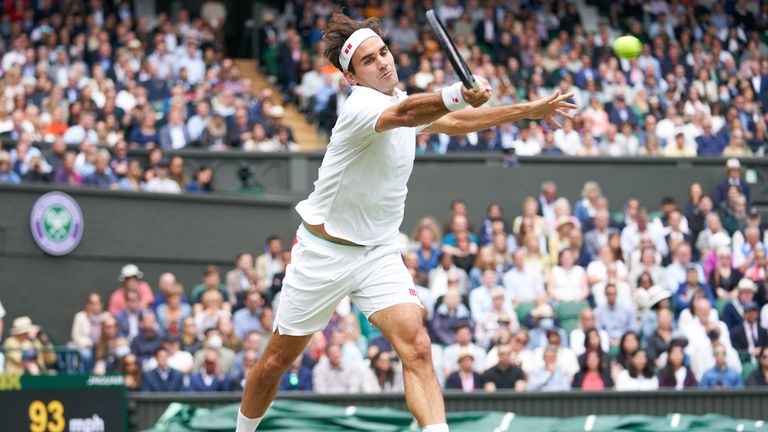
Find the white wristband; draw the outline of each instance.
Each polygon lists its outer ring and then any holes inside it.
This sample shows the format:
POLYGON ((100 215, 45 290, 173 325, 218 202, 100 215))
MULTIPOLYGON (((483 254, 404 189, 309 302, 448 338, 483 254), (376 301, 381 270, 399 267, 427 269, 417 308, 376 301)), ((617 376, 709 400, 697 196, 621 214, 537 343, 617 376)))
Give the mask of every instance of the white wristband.
POLYGON ((468 106, 468 104, 464 99, 462 93, 462 86, 463 86, 461 82, 457 82, 450 86, 443 88, 441 92, 443 102, 446 108, 451 112, 460 110, 468 106))

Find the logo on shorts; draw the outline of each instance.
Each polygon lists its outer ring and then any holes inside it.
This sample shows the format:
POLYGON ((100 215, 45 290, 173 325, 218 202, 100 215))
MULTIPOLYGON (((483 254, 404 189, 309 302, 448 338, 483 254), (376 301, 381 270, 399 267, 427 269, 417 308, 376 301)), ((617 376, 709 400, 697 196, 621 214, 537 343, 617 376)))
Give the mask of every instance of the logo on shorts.
POLYGON ((43 251, 51 255, 58 256, 66 255, 76 248, 82 238, 83 230, 83 216, 80 208, 74 199, 67 194, 60 192, 49 192, 38 199, 32 209, 30 220, 30 226, 34 240, 43 251))
POLYGON ((409 288, 409 291, 410 295, 417 297, 418 297, 418 295, 417 291, 413 288, 409 288))
POLYGON ((346 47, 344 51, 345 54, 349 54, 350 51, 352 47, 352 45, 350 42, 346 47))

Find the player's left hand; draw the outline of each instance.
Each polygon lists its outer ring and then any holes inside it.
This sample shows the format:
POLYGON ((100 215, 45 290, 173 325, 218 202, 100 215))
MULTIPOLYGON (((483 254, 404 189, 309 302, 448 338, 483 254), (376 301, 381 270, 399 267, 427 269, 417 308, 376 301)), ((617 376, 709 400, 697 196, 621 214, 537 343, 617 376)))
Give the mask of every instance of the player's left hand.
POLYGON ((569 114, 566 110, 576 109, 577 105, 567 102, 567 100, 573 98, 573 93, 561 94, 558 89, 552 94, 528 103, 529 112, 527 118, 536 120, 539 119, 544 119, 552 126, 556 128, 561 128, 562 126, 554 116, 559 116, 565 119, 573 119, 573 115, 569 114))

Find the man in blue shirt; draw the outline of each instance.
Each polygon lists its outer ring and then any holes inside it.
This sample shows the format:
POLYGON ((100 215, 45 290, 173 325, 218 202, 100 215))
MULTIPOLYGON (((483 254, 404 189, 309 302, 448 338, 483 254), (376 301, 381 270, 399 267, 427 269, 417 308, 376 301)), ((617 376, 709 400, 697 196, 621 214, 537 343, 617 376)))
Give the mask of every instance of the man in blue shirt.
POLYGON ((256 291, 250 291, 244 300, 245 307, 234 313, 233 320, 234 329, 239 338, 244 339, 249 332, 254 331, 260 332, 263 330, 259 320, 261 314, 264 301, 260 294, 256 291))
POLYGON ((722 344, 716 343, 712 345, 715 358, 715 366, 705 372, 700 383, 700 387, 705 388, 716 388, 720 389, 727 388, 740 388, 744 387, 743 379, 740 373, 728 367, 726 362, 727 356, 726 348, 722 344))

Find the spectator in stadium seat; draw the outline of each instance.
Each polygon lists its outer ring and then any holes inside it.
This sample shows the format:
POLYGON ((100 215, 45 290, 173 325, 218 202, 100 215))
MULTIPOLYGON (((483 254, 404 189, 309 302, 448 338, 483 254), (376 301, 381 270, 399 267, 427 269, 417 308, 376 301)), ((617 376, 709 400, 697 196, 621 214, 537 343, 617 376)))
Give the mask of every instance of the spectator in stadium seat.
POLYGON ((429 271, 429 288, 435 298, 441 297, 449 290, 453 288, 458 290, 461 295, 467 294, 468 280, 466 272, 455 265, 453 261, 453 255, 449 252, 443 252, 439 258, 439 266, 429 271))
POLYGON ((697 388, 699 384, 690 368, 685 365, 685 354, 684 349, 687 342, 683 339, 678 339, 671 342, 668 352, 666 365, 658 372, 659 388, 673 388, 677 390, 682 390, 686 388, 697 388))
POLYGON ((210 104, 207 100, 200 100, 195 105, 195 114, 188 118, 186 125, 186 129, 189 135, 190 143, 195 146, 202 145, 199 141, 202 137, 212 119, 210 104))
MULTIPOLYGON (((143 180, 144 174, 142 165, 140 160, 136 159, 133 159, 128 162, 128 166, 126 171, 126 175, 119 181, 118 185, 120 190, 138 191, 142 191, 146 188, 146 184, 143 180)), ((55 183, 58 176, 58 172, 54 181, 55 183)))
POLYGON ((155 168, 155 176, 147 182, 145 190, 148 192, 176 194, 180 193, 182 190, 178 183, 170 178, 169 177, 169 172, 170 162, 166 159, 161 159, 157 164, 155 168))
POLYGON ((200 371, 203 366, 206 353, 212 351, 216 351, 219 356, 219 363, 223 372, 227 374, 231 372, 236 354, 231 350, 223 346, 223 339, 220 332, 217 328, 208 328, 205 333, 202 347, 193 353, 194 359, 192 371, 200 371))
POLYGON ((227 376, 221 365, 219 352, 215 350, 209 350, 205 352, 203 359, 203 366, 199 372, 190 374, 188 391, 197 392, 226 391, 230 389, 230 382, 227 378, 227 376))
MULTIPOLYGON (((232 371, 229 376, 230 381, 229 390, 236 391, 240 391, 244 389, 247 376, 250 371, 257 363, 259 355, 257 351, 250 349, 245 349, 243 352, 241 367, 239 372, 232 371)), ((310 373, 310 383, 311 381, 311 371, 310 373)))
POLYGON ((142 280, 143 274, 135 264, 128 264, 122 267, 118 280, 121 282, 121 286, 114 291, 110 297, 108 310, 113 316, 117 315, 119 311, 126 307, 127 302, 125 294, 128 289, 135 289, 139 294, 139 302, 142 309, 148 308, 154 301, 154 295, 151 288, 148 283, 142 280))
MULTIPOLYGON (((490 292, 491 301, 490 310, 476 315, 476 324, 474 333, 477 344, 483 347, 488 348, 494 335, 496 334, 499 327, 504 326, 513 329, 517 329, 519 325, 516 313, 512 307, 512 302, 506 301, 505 290, 501 287, 496 287, 490 292)), ((470 303, 472 294, 479 289, 485 288, 479 288, 470 293, 470 303)))
POLYGON ((166 291, 166 301, 158 306, 156 310, 158 321, 161 331, 165 334, 176 336, 180 336, 182 332, 182 324, 185 319, 192 316, 192 308, 184 298, 184 287, 180 284, 176 282, 166 291))
POLYGON ((705 388, 719 389, 734 388, 740 388, 744 387, 744 383, 741 374, 737 371, 729 367, 727 361, 727 349, 721 344, 716 342, 712 344, 712 349, 715 360, 715 365, 704 373, 700 382, 700 387, 705 388))
POLYGON ((657 390, 659 386, 658 378, 655 376, 653 362, 649 359, 646 351, 642 349, 638 349, 630 356, 627 368, 619 373, 616 379, 615 390, 626 391, 646 391, 657 390))
POLYGON ((94 347, 94 363, 92 373, 99 375, 114 372, 121 357, 130 352, 129 341, 124 338, 120 338, 118 332, 117 321, 109 314, 106 319, 102 322, 101 331, 94 347), (120 354, 117 350, 123 350, 120 354))
POLYGON ((525 261, 525 253, 522 249, 518 249, 512 255, 513 262, 514 266, 504 274, 504 285, 508 292, 510 299, 517 304, 522 303, 533 303, 538 295, 544 292, 544 279, 536 267, 527 265, 525 261))
POLYGON ((602 360, 603 354, 600 350, 588 349, 584 355, 580 357, 580 371, 575 375, 571 385, 573 388, 580 389, 584 391, 597 391, 609 389, 613 388, 613 383, 608 366, 602 360))
POLYGON ((735 245, 732 264, 734 268, 738 268, 741 273, 750 278, 750 272, 756 269, 755 277, 759 275, 761 270, 757 264, 757 256, 761 250, 764 254, 768 249, 768 247, 761 241, 759 228, 755 226, 749 226, 744 229, 744 242, 740 247, 735 245))
POLYGON ((752 150, 747 144, 744 132, 740 129, 732 129, 730 136, 730 142, 723 150, 722 155, 726 157, 749 157, 753 156, 752 150))
POLYGON ((682 283, 687 282, 687 276, 688 268, 694 268, 697 274, 699 283, 704 283, 705 280, 703 268, 697 263, 691 261, 691 247, 686 243, 680 243, 672 251, 672 262, 665 268, 663 286, 671 293, 676 293, 682 283))
POLYGON ((98 153, 95 163, 95 171, 83 179, 83 184, 89 186, 105 189, 117 189, 118 185, 118 180, 109 166, 111 156, 107 150, 102 149, 98 153))
POLYGON ((21 177, 15 172, 11 168, 11 163, 10 154, 4 150, 0 150, 0 184, 16 184, 21 183, 21 177))
POLYGON ((181 349, 194 355, 201 347, 202 343, 199 338, 194 318, 190 316, 186 318, 182 321, 182 332, 180 337, 181 349))
POLYGON ((151 310, 145 310, 140 314, 139 329, 139 333, 131 342, 131 352, 137 355, 143 370, 146 362, 153 356, 162 343, 162 336, 159 331, 155 315, 151 310))
POLYGON ((98 293, 89 293, 84 309, 75 314, 72 325, 71 334, 71 340, 74 345, 80 352, 80 360, 83 362, 82 367, 82 371, 91 371, 93 364, 93 354, 95 346, 101 334, 101 330, 102 324, 110 315, 103 310, 103 303, 101 297, 98 293))
POLYGON ((751 189, 749 185, 742 177, 742 167, 740 161, 735 158, 729 158, 726 162, 725 171, 726 169, 726 178, 719 182, 717 186, 714 198, 715 205, 719 207, 725 207, 728 188, 731 186, 737 186, 742 194, 747 198, 747 206, 751 206, 751 189))
POLYGON ((522 325, 529 329, 528 338, 529 339, 527 348, 531 350, 545 347, 549 342, 549 333, 553 331, 559 333, 563 342, 567 336, 564 331, 560 326, 559 320, 555 314, 545 295, 539 295, 536 300, 536 307, 522 320, 522 325))
POLYGON ((727 326, 717 319, 708 300, 703 296, 696 296, 693 301, 691 311, 694 318, 680 328, 689 342, 687 352, 691 362, 690 367, 700 381, 704 372, 715 364, 713 349, 714 344, 718 343, 724 347, 727 353, 727 362, 730 367, 740 372, 741 364, 738 354, 732 347, 727 326))
POLYGON ((497 351, 498 363, 485 371, 482 377, 485 391, 493 392, 499 389, 513 389, 517 391, 522 391, 526 389, 526 381, 525 374, 521 368, 513 363, 513 354, 510 345, 499 345, 497 351))
POLYGON ((146 392, 178 392, 183 390, 184 386, 184 377, 181 372, 169 366, 168 362, 169 358, 169 352, 162 346, 157 349, 154 357, 156 362, 157 366, 148 372, 144 372, 141 380, 142 386, 142 390, 146 392))
POLYGON ((575 264, 573 251, 569 249, 563 249, 559 255, 558 265, 553 267, 548 274, 547 281, 547 290, 551 299, 557 302, 577 302, 584 301, 589 294, 586 274, 583 268, 575 264))
POLYGON ((699 282, 698 269, 694 267, 689 267, 686 272, 686 281, 680 284, 673 297, 673 302, 679 318, 680 312, 687 308, 692 300, 695 293, 702 292, 714 307, 716 300, 711 288, 707 285, 699 282))
POLYGON ((137 391, 142 389, 142 371, 137 356, 132 353, 128 353, 120 360, 116 372, 121 373, 125 376, 125 386, 128 391, 137 391))
MULTIPOLYGON (((482 374, 482 366, 479 368, 480 372, 478 372, 478 367, 475 361, 473 352, 469 349, 464 349, 457 353, 457 358, 458 368, 447 376, 445 383, 445 390, 460 390, 464 392, 471 392, 483 389, 484 384, 482 374)), ((482 365, 481 361, 477 363, 482 365)))
POLYGON ((528 383, 528 389, 534 391, 538 390, 543 391, 565 391, 571 389, 571 381, 568 373, 562 369, 557 364, 559 347, 554 345, 548 345, 543 351, 543 359, 544 365, 534 370, 529 374, 528 383))
POLYGON ((73 125, 68 128, 63 137, 67 145, 78 145, 87 139, 92 142, 98 142, 98 136, 95 129, 96 117, 95 113, 89 111, 81 113, 79 123, 73 125))
POLYGON ((160 145, 158 132, 155 126, 156 122, 155 112, 150 109, 147 109, 141 113, 139 126, 132 130, 132 132, 128 135, 127 140, 129 144, 132 148, 143 148, 150 149, 161 146, 160 145))
POLYGON ((213 168, 205 165, 201 165, 196 169, 195 174, 191 181, 186 186, 184 190, 187 192, 198 193, 208 193, 213 192, 212 182, 214 173, 213 168))
POLYGON ((721 319, 727 326, 730 332, 736 328, 741 325, 744 320, 745 306, 753 302, 758 290, 756 284, 751 280, 745 277, 738 282, 737 289, 737 295, 728 302, 723 309, 721 319))
POLYGON ((231 318, 229 303, 225 308, 224 298, 220 290, 214 289, 212 290, 206 290, 202 295, 201 302, 193 307, 193 311, 198 310, 193 314, 199 335, 203 335, 208 328, 217 328, 219 321, 223 318, 231 318))
POLYGON ((262 292, 269 288, 275 274, 283 272, 285 269, 281 256, 283 245, 282 241, 277 235, 270 235, 266 240, 263 253, 257 256, 254 269, 256 278, 258 283, 257 289, 262 292))
MULTIPOLYGON (((168 365, 172 368, 180 372, 185 375, 187 375, 191 372, 194 361, 192 354, 182 349, 180 343, 182 338, 175 336, 165 335, 163 339, 161 347, 167 351, 168 355, 168 365)), ((156 358, 150 358, 146 365, 148 370, 152 370, 158 366, 156 358)))
POLYGON ((709 281, 710 286, 715 290, 718 299, 723 300, 731 300, 737 297, 739 293, 737 287, 743 276, 737 268, 733 268, 731 258, 732 256, 730 247, 726 246, 720 246, 715 251, 717 262, 716 266, 711 271, 709 281))
POLYGON ((404 387, 401 362, 394 352, 386 351, 380 351, 370 358, 370 367, 366 370, 364 379, 368 381, 364 387, 372 389, 376 393, 403 393, 404 387))
POLYGON ((235 262, 235 268, 226 273, 225 279, 228 293, 228 301, 233 305, 242 305, 247 295, 251 289, 255 288, 255 280, 253 272, 254 260, 252 253, 244 252, 239 254, 235 262))
POLYGON ((587 252, 594 256, 597 254, 600 247, 608 244, 608 239, 610 235, 620 232, 617 229, 609 226, 610 219, 610 215, 607 210, 596 211, 594 219, 594 228, 584 233, 584 242, 587 249, 587 252))
POLYGON ((455 326, 454 332, 453 344, 447 345, 443 351, 443 373, 446 377, 459 368, 459 353, 466 351, 470 351, 476 361, 475 366, 475 371, 479 373, 483 372, 485 368, 485 350, 477 345, 472 340, 472 329, 468 322, 461 322, 455 326))
MULTIPOLYGON (((713 131, 712 121, 708 118, 706 118, 703 123, 703 134, 695 138, 697 145, 697 153, 701 156, 719 156, 722 154, 728 143, 724 135, 722 130, 718 131, 713 131)), ((705 68, 700 72, 708 72, 705 68)))
POLYGON ((235 352, 240 352, 243 348, 243 343, 241 338, 236 334, 230 317, 224 316, 219 319, 217 327, 219 330, 223 340, 223 346, 232 350, 235 352))
POLYGON ((418 245, 416 252, 419 262, 419 269, 428 273, 439 265, 440 250, 436 245, 436 236, 433 228, 429 226, 418 226, 414 238, 418 245))
POLYGON ((768 385, 768 347, 762 347, 757 358, 758 362, 758 366, 755 370, 751 372, 746 381, 746 386, 752 387, 753 386, 764 386, 768 385))
POLYGON ((759 306, 754 302, 750 302, 743 305, 744 315, 744 319, 742 323, 733 328, 729 329, 731 333, 730 337, 734 348, 741 353, 757 358, 762 347, 768 346, 768 330, 759 326, 758 322, 759 306))
POLYGON ((578 327, 571 331, 568 339, 570 348, 574 355, 579 356, 583 354, 590 348, 594 348, 606 353, 609 351, 610 347, 608 333, 604 330, 596 328, 596 321, 594 312, 590 307, 586 306, 580 311, 578 319, 579 322, 578 327), (588 340, 588 338, 596 338, 596 340, 588 340), (590 331, 595 333, 591 335, 590 331))
POLYGON ((167 117, 167 121, 165 125, 161 127, 158 134, 160 147, 166 150, 177 150, 187 147, 193 141, 184 122, 184 113, 178 108, 171 108, 168 113, 167 117))
MULTIPOLYGON (((209 265, 204 268, 202 282, 192 289, 190 298, 195 307, 193 310, 194 313, 198 312, 201 308, 199 304, 202 302, 202 298, 205 293, 211 291, 218 291, 222 297, 222 302, 229 298, 228 297, 227 287, 221 281, 221 273, 219 267, 214 265, 209 265)), ((229 309, 230 305, 227 303, 224 307, 229 309)))
POLYGON ((340 345, 328 344, 325 350, 325 360, 319 361, 312 371, 313 379, 313 388, 315 392, 320 394, 333 393, 370 393, 375 389, 365 388, 365 382, 363 378, 363 371, 359 365, 355 364, 345 364, 342 358, 340 345))
MULTIPOLYGON (((454 334, 454 330, 456 326, 463 322, 471 320, 470 310, 461 301, 462 297, 456 285, 448 288, 442 298, 442 303, 437 306, 432 320, 428 323, 431 339, 437 344, 445 346, 455 343, 454 334)), ((457 278, 455 283, 458 284, 457 278)))
POLYGON ((13 320, 13 324, 9 332, 9 337, 5 339, 2 346, 5 352, 5 362, 4 373, 14 375, 28 374, 33 375, 41 375, 54 368, 56 360, 56 354, 53 350, 53 345, 44 330, 34 324, 28 316, 19 316, 13 320))

